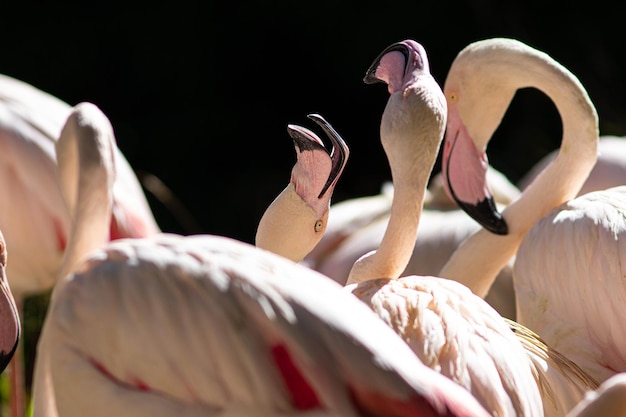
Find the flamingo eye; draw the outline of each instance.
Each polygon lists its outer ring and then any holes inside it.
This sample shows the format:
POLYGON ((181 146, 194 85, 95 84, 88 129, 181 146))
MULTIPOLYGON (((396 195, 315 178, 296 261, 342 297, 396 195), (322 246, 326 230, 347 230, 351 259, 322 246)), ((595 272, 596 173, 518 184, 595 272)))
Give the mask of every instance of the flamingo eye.
POLYGON ((320 232, 322 230, 323 226, 323 221, 321 220, 317 220, 314 227, 315 232, 320 232))
POLYGON ((453 102, 457 101, 457 97, 456 93, 451 93, 449 97, 449 99, 452 103, 453 102))

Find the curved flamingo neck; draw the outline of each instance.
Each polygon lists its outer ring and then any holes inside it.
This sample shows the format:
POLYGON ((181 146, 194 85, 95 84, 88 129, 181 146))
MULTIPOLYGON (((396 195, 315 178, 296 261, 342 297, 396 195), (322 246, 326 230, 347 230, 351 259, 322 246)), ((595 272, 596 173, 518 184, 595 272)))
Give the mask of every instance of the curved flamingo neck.
POLYGON ((377 278, 386 278, 397 279, 405 269, 413 252, 424 201, 428 180, 436 159, 445 127, 446 113, 445 100, 434 95, 430 96, 430 91, 441 90, 432 77, 423 77, 412 87, 392 94, 384 111, 381 124, 381 141, 389 161, 394 189, 391 211, 387 228, 378 249, 364 255, 355 262, 349 274, 347 285, 377 278))
POLYGON ((348 283, 357 282, 381 277, 395 279, 399 277, 406 267, 411 257, 417 236, 418 227, 423 207, 424 197, 424 191, 419 191, 427 185, 424 180, 424 185, 417 187, 398 187, 394 185, 394 193, 389 220, 384 234, 378 249, 363 256, 354 265, 349 276, 348 283))
POLYGON ((553 101, 562 119, 563 133, 561 145, 557 156, 536 178, 523 192, 521 196, 503 211, 503 215, 510 225, 510 233, 517 234, 520 239, 525 235, 538 219, 542 217, 551 209, 573 198, 577 195, 596 162, 597 158, 599 134, 598 119, 595 108, 583 87, 570 73, 563 73, 561 77, 554 77, 553 81, 547 79, 545 85, 538 84, 537 88, 546 93, 553 101))
POLYGON ((68 243, 60 273, 60 279, 63 280, 77 265, 82 258, 104 244, 108 241, 113 198, 113 186, 115 178, 114 145, 115 141, 111 125, 107 118, 96 106, 89 103, 80 103, 75 109, 68 119, 56 144, 59 172, 59 179, 62 192, 66 200, 72 221, 68 243))
MULTIPOLYGON (((563 128, 562 141, 558 155, 523 192, 519 198, 508 205, 502 214, 509 227, 509 233, 503 236, 493 234, 483 229, 474 234, 457 249, 440 272, 440 276, 460 281, 477 294, 484 297, 500 271, 516 252, 523 238, 533 225, 551 209, 576 196, 596 162, 599 132, 597 112, 585 89, 576 77, 546 54, 530 48, 508 50, 500 62, 497 55, 501 50, 493 50, 494 56, 483 54, 492 71, 507 75, 508 88, 502 88, 503 94, 512 99, 511 89, 533 87, 545 93, 553 102, 561 117, 563 128)), ((483 130, 493 132, 500 120, 483 130)), ((494 109, 494 113, 504 114, 508 101, 503 108, 494 109)), ((496 98, 491 102, 505 104, 496 98)), ((483 74, 479 79, 490 79, 483 74)), ((475 145, 480 148, 480 138, 475 145)), ((473 61, 477 66, 480 61, 473 61)), ((470 106, 476 103, 465 103, 470 106)), ((492 88, 496 92, 501 90, 492 88)))

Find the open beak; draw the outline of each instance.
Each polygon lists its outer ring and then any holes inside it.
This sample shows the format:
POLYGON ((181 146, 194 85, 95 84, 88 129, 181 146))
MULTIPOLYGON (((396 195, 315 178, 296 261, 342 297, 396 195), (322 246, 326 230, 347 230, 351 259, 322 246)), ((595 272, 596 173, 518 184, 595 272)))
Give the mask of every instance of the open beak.
POLYGON ((349 149, 346 143, 331 125, 319 114, 309 114, 308 117, 319 125, 329 138, 332 146, 330 150, 327 149, 317 135, 308 129, 301 126, 292 124, 288 125, 288 132, 294 141, 295 145, 301 152, 305 150, 323 150, 330 156, 331 162, 331 169, 327 180, 324 186, 320 192, 318 198, 322 198, 326 192, 334 186, 338 180, 347 162, 349 154, 349 149))

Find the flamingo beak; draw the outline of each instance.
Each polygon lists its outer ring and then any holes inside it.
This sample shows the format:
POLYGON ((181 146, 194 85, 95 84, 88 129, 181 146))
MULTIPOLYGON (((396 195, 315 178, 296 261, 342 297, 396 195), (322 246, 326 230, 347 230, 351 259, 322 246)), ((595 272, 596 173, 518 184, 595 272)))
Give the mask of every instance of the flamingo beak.
POLYGON ((329 138, 332 146, 330 150, 327 149, 319 137, 311 131, 301 126, 290 124, 287 131, 293 140, 296 147, 300 152, 307 150, 310 151, 322 150, 330 156, 332 166, 327 181, 317 197, 320 199, 331 189, 335 186, 344 169, 348 159, 349 153, 349 148, 345 142, 332 126, 319 114, 309 114, 308 117, 319 125, 329 138))
POLYGON ((349 148, 343 139, 335 129, 319 114, 309 114, 308 117, 319 125, 324 131, 330 140, 332 145, 332 147, 329 154, 331 158, 332 168, 326 183, 318 198, 321 198, 327 191, 335 186, 345 167, 349 156, 349 148))
POLYGON ((471 217, 492 233, 503 235, 508 234, 508 225, 497 208, 487 182, 487 171, 489 166, 486 154, 477 149, 471 136, 465 127, 457 112, 451 110, 448 116, 448 122, 442 158, 442 170, 445 188, 450 197, 471 217))
POLYGON ((11 360, 17 348, 20 335, 20 322, 16 304, 7 282, 4 265, 0 264, 0 373, 4 370, 11 360))
POLYGON ((383 56, 390 52, 395 51, 401 52, 405 58, 405 63, 409 63, 410 51, 408 45, 404 42, 396 42, 385 49, 378 55, 368 69, 363 79, 364 83, 369 84, 380 83, 384 83, 383 80, 376 76, 376 72, 380 64, 380 62, 383 56))

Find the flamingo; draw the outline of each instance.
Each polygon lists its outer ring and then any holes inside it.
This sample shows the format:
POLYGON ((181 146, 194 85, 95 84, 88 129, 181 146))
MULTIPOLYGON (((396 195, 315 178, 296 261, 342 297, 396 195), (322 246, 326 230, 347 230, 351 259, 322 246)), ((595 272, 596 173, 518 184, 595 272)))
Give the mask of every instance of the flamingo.
POLYGON ((427 181, 435 161, 444 132, 446 119, 446 103, 441 89, 431 75, 425 49, 413 39, 391 44, 380 54, 366 73, 365 81, 371 83, 379 81, 387 84, 390 96, 381 119, 380 137, 391 167, 394 189, 391 212, 385 234, 377 250, 362 257, 356 262, 349 274, 346 290, 365 303, 405 340, 423 363, 453 380, 470 391, 493 416, 543 416, 542 400, 533 372, 533 365, 521 342, 504 320, 491 306, 460 283, 433 276, 400 276, 410 258, 419 224, 427 181))
MULTIPOLYGON (((351 267, 360 256, 377 248, 381 241, 389 220, 393 191, 393 184, 385 183, 380 194, 344 200, 331 206, 332 214, 324 237, 304 259, 306 265, 332 278, 341 284, 345 284, 351 267)), ((414 275, 436 275, 456 248, 460 245, 463 240, 479 229, 480 225, 466 215, 444 191, 441 173, 431 178, 424 201, 424 209, 421 216, 417 236, 411 257, 401 276, 414 275)), ((513 258, 500 272, 485 299, 491 305, 502 315, 511 319, 515 319, 515 302, 512 279, 513 258)), ((491 169, 488 173, 496 203, 505 205, 517 198, 521 192, 503 174, 491 169)))
POLYGON ((449 107, 448 121, 442 161, 442 171, 448 191, 464 210, 485 226, 470 237, 456 250, 440 272, 441 276, 462 282, 478 295, 484 298, 498 272, 515 254, 522 240, 533 224, 551 209, 576 196, 596 162, 598 142, 598 118, 595 108, 582 84, 571 72, 545 53, 514 39, 504 38, 493 38, 471 43, 458 54, 451 66, 444 85, 444 91, 449 107), (562 145, 557 156, 522 193, 518 199, 507 205, 501 214, 496 209, 486 183, 487 158, 485 149, 517 89, 530 86, 544 92, 554 103, 562 119, 563 127, 562 145), (482 253, 490 253, 486 260, 482 253))
MULTIPOLYGON (((449 191, 462 207, 485 226, 465 241, 453 254, 439 274, 444 277, 466 284, 475 294, 484 297, 499 269, 515 254, 515 263, 524 262, 518 248, 534 223, 556 206, 576 195, 595 164, 598 144, 598 120, 596 111, 583 86, 573 74, 548 55, 514 39, 494 38, 470 44, 460 52, 450 68, 444 87, 449 106, 448 121, 443 158, 443 171, 449 191), (557 156, 522 193, 518 199, 507 206, 501 214, 494 210, 485 181, 485 171, 488 167, 485 149, 516 90, 530 86, 540 89, 552 99, 563 121, 562 145, 557 156)), ((568 391, 575 389, 577 401, 581 390, 593 389, 600 379, 540 328, 529 321, 521 311, 532 308, 545 309, 526 296, 520 297, 518 290, 521 282, 528 279, 518 274, 515 265, 514 278, 518 322, 534 332, 549 346, 578 367, 585 375, 584 379, 576 378, 577 371, 572 371, 574 377, 564 381, 553 380, 548 386, 563 403, 554 412, 567 412, 576 401, 572 401, 568 391)), ((537 280, 556 287, 561 301, 566 300, 555 279, 551 280, 545 269, 535 275, 537 280)), ((542 254, 548 262, 555 266, 557 258, 551 246, 550 251, 542 254)), ((551 368, 534 357, 538 372, 545 372, 551 368)), ((553 402, 544 400, 544 406, 553 402)))
MULTIPOLYGON (((82 245, 69 246, 63 270, 70 272, 56 284, 40 340, 36 371, 35 416, 127 415, 132 416, 277 416, 485 416, 489 415, 466 390, 422 364, 407 346, 387 325, 334 281, 279 254, 226 237, 206 235, 186 236, 162 234, 148 238, 124 239, 108 243, 104 225, 108 222, 115 161, 111 156, 114 139, 108 120, 94 105, 80 103, 69 118, 58 142, 59 147, 78 147, 78 188, 66 180, 76 222, 85 226, 73 228, 70 241, 81 241, 82 245), (93 210, 88 201, 106 203, 93 210)), ((308 213, 313 210, 301 201, 316 201, 321 189, 330 193, 346 161, 341 138, 325 156, 319 138, 305 128, 290 126, 298 157, 288 188, 268 209, 282 211, 290 201, 308 213), (311 176, 306 167, 321 167, 328 173, 322 181, 311 176), (293 190, 303 192, 301 200, 294 198, 293 190)), ((263 226, 257 234, 257 241, 272 242, 263 234, 277 231, 263 226)), ((320 118, 314 118, 332 137, 336 132, 320 118)), ((75 182, 76 176, 61 176, 75 182)))
POLYGON ((54 342, 48 346, 58 415, 65 417, 90 415, 167 416, 175 415, 198 416, 485 416, 489 415, 466 390, 422 364, 404 342, 370 310, 327 277, 276 254, 225 237, 164 235, 151 239, 135 239, 114 242, 91 255, 58 292, 46 324, 54 342))
MULTIPOLYGON (((0 188, 4 193, 10 193, 14 197, 0 206, 0 226, 11 250, 11 263, 6 267, 11 287, 18 303, 26 296, 51 289, 56 280, 67 243, 71 223, 70 216, 57 181, 57 166, 64 163, 55 153, 55 143, 64 124, 72 109, 70 105, 22 81, 0 74, 0 139, 3 149, 0 165, 2 169, 0 188)), ((114 151, 119 167, 115 186, 110 238, 149 236, 160 231, 137 179, 123 154, 116 147, 114 151)))
MULTIPOLYGON (((597 388, 597 382, 574 363, 544 342, 539 336, 520 324, 503 318, 481 298, 461 283, 440 277, 424 276, 376 276, 366 269, 357 270, 362 276, 355 275, 353 268, 350 279, 356 282, 345 287, 366 303, 411 346, 424 363, 443 373, 471 391, 486 408, 496 415, 533 415, 562 416, 583 398, 586 391, 597 388)), ((443 127, 434 121, 434 117, 420 117, 420 111, 445 112, 445 99, 437 84, 419 83, 419 78, 428 76, 414 62, 428 62, 424 59, 415 59, 412 54, 425 52, 412 41, 405 41, 391 46, 380 55, 367 73, 366 82, 374 78, 388 83, 391 95, 381 121, 381 140, 398 155, 408 155, 406 160, 389 158, 391 164, 399 164, 391 171, 410 183, 410 175, 414 175, 413 182, 424 184, 419 178, 426 178, 436 155, 437 145, 443 135, 443 127), (422 162, 430 158, 429 163, 416 170, 410 160, 411 151, 407 148, 402 152, 392 146, 417 147, 421 147, 422 162), (421 108, 410 101, 411 92, 429 104, 421 108), (422 122, 418 130, 411 121, 411 117, 422 122), (405 60, 398 51, 404 49, 405 60)), ((401 233, 414 234, 415 218, 420 216, 421 206, 417 205, 417 212, 392 209, 390 223, 412 225, 388 230, 380 246, 410 241, 397 236, 401 233)), ((420 191, 407 186, 402 196, 394 192, 394 205, 398 200, 400 208, 408 205, 402 198, 419 198, 420 191)), ((395 254, 403 252, 399 246, 396 251, 389 251, 390 258, 379 257, 378 261, 396 266, 399 261, 395 254)))
MULTIPOLYGON (((65 121, 71 112, 71 106, 53 96, 17 79, 0 74, 0 142, 3 150, 0 159, 0 191, 12 197, 0 202, 0 227, 6 239, 12 260, 7 266, 7 275, 21 317, 23 300, 29 295, 50 290, 56 281, 66 247, 71 223, 69 213, 57 182, 57 168, 64 162, 56 156, 54 146, 65 121)), ((109 239, 148 236, 160 231, 137 179, 129 164, 117 147, 114 151, 119 167, 114 192, 114 203, 109 239)), ((23 356, 22 347, 18 347, 10 368, 11 412, 14 417, 23 417, 25 401, 23 375, 23 356)))
POLYGON ((347 284, 358 283, 372 278, 387 277, 394 279, 400 276, 409 261, 415 242, 429 176, 434 165, 446 120, 446 103, 441 94, 441 89, 430 73, 426 52, 422 45, 412 40, 392 44, 383 51, 368 70, 364 79, 366 83, 385 82, 391 95, 383 112, 380 130, 381 143, 388 159, 394 188, 389 219, 382 241, 376 250, 366 253, 355 262, 348 275, 347 284))

